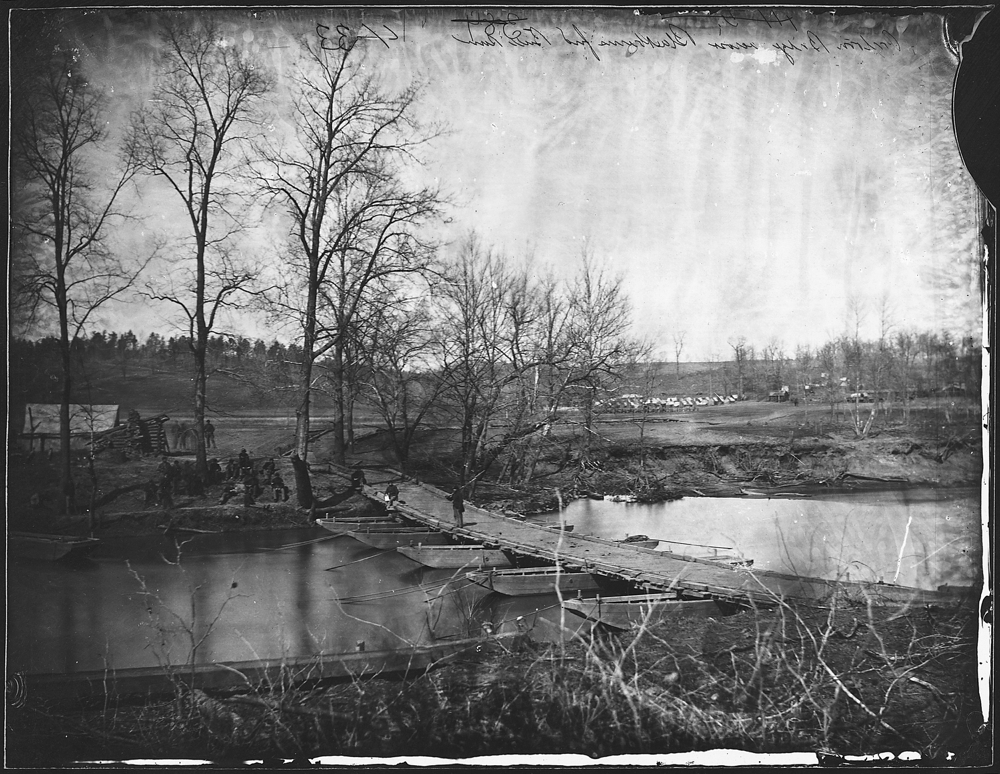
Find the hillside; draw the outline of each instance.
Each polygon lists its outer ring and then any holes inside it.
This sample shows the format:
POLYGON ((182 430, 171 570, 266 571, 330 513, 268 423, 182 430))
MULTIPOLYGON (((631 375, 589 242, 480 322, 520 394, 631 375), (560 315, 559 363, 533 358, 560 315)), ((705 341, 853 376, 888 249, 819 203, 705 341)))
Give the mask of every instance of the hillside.
MULTIPOLYGON (((104 368, 100 373, 87 380, 78 376, 71 402, 89 404, 119 404, 123 417, 133 408, 144 416, 161 413, 177 416, 192 416, 193 380, 188 373, 175 370, 133 371, 124 376, 104 368)), ((237 412, 244 414, 258 410, 271 415, 288 413, 294 416, 295 395, 293 389, 264 389, 225 373, 217 373, 210 375, 207 392, 209 415, 224 415, 237 412)), ((19 431, 24 415, 24 406, 28 403, 58 403, 60 398, 58 380, 51 378, 19 382, 11 379, 9 390, 11 418, 14 430, 19 431)), ((321 394, 316 393, 312 404, 319 412, 329 408, 330 402, 321 394)))

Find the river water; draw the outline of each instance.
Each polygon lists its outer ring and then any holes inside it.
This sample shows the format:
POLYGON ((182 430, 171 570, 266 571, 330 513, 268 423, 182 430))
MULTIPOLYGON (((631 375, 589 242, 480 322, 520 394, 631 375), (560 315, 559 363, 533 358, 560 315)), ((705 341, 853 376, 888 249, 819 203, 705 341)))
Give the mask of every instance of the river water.
MULTIPOLYGON (((396 648, 477 634, 487 620, 497 632, 534 627, 533 636, 557 639, 560 624, 578 631, 583 620, 562 614, 555 597, 505 598, 467 583, 462 572, 426 569, 394 551, 379 552, 345 536, 331 536, 318 528, 186 537, 180 546, 168 537, 106 539, 91 560, 70 564, 14 560, 8 566, 8 670, 30 673, 76 672, 196 662, 241 661, 396 648)), ((586 500, 572 502, 561 515, 578 533, 618 539, 637 533, 663 539, 659 549, 704 556, 713 550, 683 543, 724 547, 718 552, 754 558, 754 567, 813 576, 879 580, 933 589, 942 584, 973 585, 981 573, 979 493, 911 491, 803 499, 697 498, 648 506, 586 500)))
MULTIPOLYGON (((184 664, 194 662, 240 661, 398 648, 478 634, 486 621, 499 633, 532 626, 540 619, 579 628, 584 624, 563 616, 554 597, 512 599, 489 593, 464 579, 464 571, 429 570, 394 551, 379 552, 346 536, 333 536, 319 528, 185 537, 179 551, 175 540, 164 538, 106 539, 90 559, 73 563, 14 560, 8 566, 8 670, 29 673, 58 673, 184 664)), ((557 638, 552 627, 539 626, 534 633, 557 638)))
POLYGON ((692 498, 650 505, 628 504, 589 500, 574 501, 565 510, 562 517, 574 526, 574 533, 616 539, 638 534, 673 542, 661 542, 657 549, 697 556, 730 555, 754 559, 754 568, 822 578, 879 581, 932 590, 944 584, 960 586, 974 585, 981 576, 982 557, 980 502, 978 490, 931 490, 920 489, 794 498, 692 498))

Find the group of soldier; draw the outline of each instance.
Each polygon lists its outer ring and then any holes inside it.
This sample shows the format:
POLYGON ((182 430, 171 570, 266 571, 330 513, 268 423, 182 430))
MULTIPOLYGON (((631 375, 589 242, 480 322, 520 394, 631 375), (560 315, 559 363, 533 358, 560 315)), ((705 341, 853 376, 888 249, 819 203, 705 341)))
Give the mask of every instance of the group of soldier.
POLYGON ((172 508, 174 495, 181 494, 197 497, 204 497, 208 486, 221 483, 225 486, 219 503, 224 504, 242 493, 244 505, 253 505, 265 492, 270 492, 275 502, 288 501, 289 491, 275 465, 273 457, 265 461, 258 472, 245 448, 237 458, 230 458, 224 470, 217 458, 209 460, 207 478, 199 474, 191 461, 172 461, 165 454, 157 468, 157 475, 144 486, 146 506, 155 505, 165 508, 172 508))
POLYGON ((220 482, 222 478, 222 472, 217 459, 209 462, 207 479, 197 472, 192 461, 171 461, 165 454, 157 468, 157 476, 147 482, 144 488, 146 498, 145 505, 158 505, 165 508, 173 507, 173 495, 180 494, 201 497, 205 496, 207 486, 220 482))
MULTIPOLYGON (((172 438, 171 443, 174 450, 187 450, 194 447, 197 442, 197 427, 188 425, 186 421, 179 421, 174 423, 171 429, 172 438)), ((206 419, 204 425, 205 448, 217 448, 215 437, 215 428, 211 421, 206 419)))
POLYGON ((246 450, 242 449, 237 459, 230 458, 225 469, 225 488, 219 504, 223 504, 242 493, 244 505, 253 505, 266 491, 270 491, 275 502, 288 501, 289 491, 275 465, 273 458, 266 460, 258 471, 246 450))

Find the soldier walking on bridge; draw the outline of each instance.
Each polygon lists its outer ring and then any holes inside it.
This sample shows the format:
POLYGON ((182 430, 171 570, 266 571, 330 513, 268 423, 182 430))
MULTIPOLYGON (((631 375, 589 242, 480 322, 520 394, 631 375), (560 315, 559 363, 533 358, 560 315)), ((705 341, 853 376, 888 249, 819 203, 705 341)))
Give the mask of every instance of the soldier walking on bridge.
POLYGON ((391 481, 387 486, 385 492, 385 500, 388 508, 392 508, 399 497, 399 491, 397 486, 391 481))
POLYGON ((464 512, 464 499, 461 485, 457 485, 454 489, 451 495, 447 495, 447 499, 452 502, 454 519, 457 527, 464 528, 463 516, 464 512))
POLYGON ((367 483, 364 471, 360 466, 360 463, 357 463, 351 473, 351 485, 352 489, 358 492, 363 491, 363 488, 367 483))

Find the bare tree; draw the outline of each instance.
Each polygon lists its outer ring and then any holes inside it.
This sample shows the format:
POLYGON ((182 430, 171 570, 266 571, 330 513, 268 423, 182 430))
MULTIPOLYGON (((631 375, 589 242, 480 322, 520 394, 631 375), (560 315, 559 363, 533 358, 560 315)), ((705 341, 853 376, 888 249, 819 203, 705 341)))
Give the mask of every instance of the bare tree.
POLYGON ((637 385, 639 393, 642 397, 639 407, 639 418, 637 419, 633 416, 633 420, 639 427, 639 450, 640 454, 639 465, 640 469, 638 486, 644 489, 648 488, 649 483, 645 468, 646 464, 647 451, 645 445, 645 429, 651 413, 656 410, 658 404, 654 402, 654 397, 660 386, 660 376, 658 364, 650 362, 645 362, 637 365, 639 371, 637 385))
POLYGON ((546 448, 552 446, 551 440, 553 427, 565 402, 574 400, 571 396, 579 375, 572 366, 573 342, 570 306, 562 285, 550 273, 542 277, 534 289, 535 325, 532 333, 535 363, 523 373, 525 412, 531 418, 533 432, 529 432, 510 449, 507 473, 512 483, 527 482, 533 477, 539 460, 546 448))
POLYGON ((401 472, 405 474, 414 437, 425 417, 432 408, 444 384, 436 367, 438 363, 438 342, 427 302, 410 305, 385 299, 375 307, 363 334, 359 339, 359 359, 363 366, 362 388, 366 397, 380 415, 390 436, 390 442, 401 472))
POLYGON ((838 354, 839 354, 838 341, 829 341, 816 350, 816 364, 821 370, 820 378, 821 378, 827 400, 830 406, 830 420, 835 422, 838 402, 843 398, 843 391, 840 381, 836 375, 839 364, 838 354))
POLYGON ((883 374, 887 364, 887 337, 892 326, 890 305, 887 296, 883 296, 877 310, 879 317, 879 339, 874 342, 866 342, 861 337, 861 330, 868 316, 869 305, 866 299, 857 295, 851 295, 847 302, 847 332, 840 338, 840 347, 850 382, 853 386, 851 411, 855 435, 859 438, 866 438, 870 433, 881 397, 883 374), (862 418, 861 401, 872 401, 867 418, 862 418))
POLYGON ((805 423, 809 423, 809 403, 812 395, 814 356, 813 352, 808 345, 797 345, 795 352, 795 376, 797 393, 805 403, 805 423))
POLYGON ((745 378, 748 361, 752 358, 752 348, 747 344, 747 340, 743 335, 734 340, 730 340, 729 344, 733 351, 733 361, 736 365, 737 373, 738 394, 741 400, 745 394, 745 378))
POLYGON ((785 354, 783 342, 775 337, 772 337, 762 351, 766 384, 766 388, 777 390, 783 387, 785 354))
POLYGON ((333 436, 335 461, 344 463, 345 435, 351 399, 351 331, 387 286, 407 275, 426 273, 433 257, 433 245, 420 236, 420 226, 438 216, 441 199, 436 189, 409 188, 400 181, 403 166, 430 136, 411 116, 418 91, 414 86, 394 95, 384 91, 353 46, 328 51, 313 37, 300 39, 302 55, 291 78, 294 139, 259 147, 258 185, 272 201, 282 207, 290 220, 291 252, 286 280, 271 301, 279 314, 296 316, 302 337, 302 357, 296 431, 296 451, 304 460, 308 453, 311 398, 315 383, 314 369, 319 358, 328 358, 336 415, 333 436))
POLYGON ((603 265, 598 264, 590 250, 584 252, 581 266, 571 285, 569 293, 571 356, 574 383, 584 387, 583 413, 584 417, 584 435, 580 458, 581 468, 588 463, 593 433, 594 409, 598 396, 613 390, 621 380, 625 366, 646 359, 649 350, 631 337, 631 305, 620 275, 611 275, 603 265))
POLYGON ((122 193, 136 172, 135 158, 125 151, 117 160, 107 151, 108 129, 106 96, 86 81, 77 50, 54 43, 11 57, 17 66, 12 80, 11 209, 11 290, 18 322, 30 330, 46 326, 55 318, 61 363, 60 436, 61 505, 67 514, 76 509, 76 494, 70 455, 70 405, 73 393, 71 350, 99 307, 129 290, 145 263, 121 260, 108 246, 106 237, 110 226, 126 217, 119 205, 122 193))
POLYGON ((680 393, 680 374, 679 359, 682 353, 684 347, 686 335, 686 330, 680 330, 672 333, 675 357, 675 366, 677 385, 677 389, 680 393))
POLYGON ((150 297, 176 306, 187 328, 189 348, 194 360, 194 413, 197 435, 196 451, 198 471, 207 474, 204 430, 207 384, 206 357, 209 337, 219 322, 220 313, 237 305, 259 275, 261 269, 245 260, 235 241, 244 226, 238 208, 243 157, 239 151, 249 132, 258 133, 262 122, 258 109, 262 97, 272 88, 272 78, 248 53, 228 44, 215 16, 198 16, 196 20, 177 16, 167 19, 163 27, 158 79, 154 97, 132 116, 129 144, 144 171, 164 181, 181 204, 187 225, 182 254, 164 272, 163 281, 149 291, 150 297))
POLYGON ((503 414, 510 387, 519 379, 517 330, 512 323, 511 289, 522 286, 505 258, 482 245, 473 233, 466 238, 440 289, 441 321, 438 330, 441 351, 444 410, 454 416, 460 427, 460 456, 457 474, 461 484, 474 483, 497 457, 499 444, 492 437, 503 414), (493 450, 486 449, 491 440, 497 445, 493 450))

